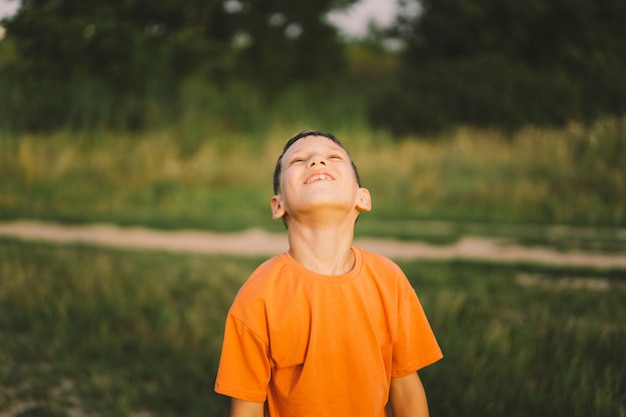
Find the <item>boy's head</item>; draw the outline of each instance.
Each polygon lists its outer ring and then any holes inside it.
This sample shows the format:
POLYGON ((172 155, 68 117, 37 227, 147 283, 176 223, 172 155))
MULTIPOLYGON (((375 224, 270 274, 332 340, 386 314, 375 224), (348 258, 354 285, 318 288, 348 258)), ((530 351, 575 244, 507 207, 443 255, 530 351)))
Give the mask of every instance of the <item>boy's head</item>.
MULTIPOLYGON (((327 132, 306 130, 299 133, 289 139, 286 143, 281 154, 278 158, 273 175, 273 188, 274 194, 278 194, 280 189, 280 177, 282 169, 283 158, 288 149, 299 140, 311 136, 318 136, 325 137, 337 144, 349 155, 348 151, 340 141, 332 134, 327 132)), ((358 186, 361 187, 361 183, 357 168, 353 160, 350 158, 358 186)))
POLYGON ((361 187, 358 171, 349 153, 339 140, 331 133, 316 131, 303 131, 289 139, 277 161, 273 176, 274 196, 271 201, 274 220, 282 217, 284 223, 288 226, 291 215, 295 213, 312 213, 319 208, 344 211, 350 209, 357 220, 359 211, 369 211, 371 207, 369 191, 361 187))

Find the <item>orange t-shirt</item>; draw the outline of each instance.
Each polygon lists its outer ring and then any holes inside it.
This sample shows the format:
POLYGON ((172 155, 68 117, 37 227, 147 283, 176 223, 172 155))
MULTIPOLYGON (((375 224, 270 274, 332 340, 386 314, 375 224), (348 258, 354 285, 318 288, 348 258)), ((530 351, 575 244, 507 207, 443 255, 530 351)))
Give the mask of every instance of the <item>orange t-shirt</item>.
POLYGON ((399 267, 388 258, 353 247, 356 260, 354 268, 347 274, 336 276, 319 275, 305 268, 286 253, 268 260, 257 269, 239 291, 227 317, 222 351, 215 389, 218 393, 248 401, 267 402, 266 411, 273 417, 296 416, 323 416, 376 417, 385 416, 391 378, 405 376, 442 358, 442 354, 414 290, 399 267))

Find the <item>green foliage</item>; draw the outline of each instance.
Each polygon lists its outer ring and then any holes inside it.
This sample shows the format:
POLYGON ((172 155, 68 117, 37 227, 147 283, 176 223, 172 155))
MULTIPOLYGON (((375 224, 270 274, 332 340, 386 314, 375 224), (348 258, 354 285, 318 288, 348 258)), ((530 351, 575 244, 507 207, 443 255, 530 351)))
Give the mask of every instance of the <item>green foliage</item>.
POLYGON ((153 125, 155 119, 144 114, 156 106, 173 120, 186 79, 200 79, 217 86, 246 84, 263 91, 271 100, 291 85, 314 80, 327 82, 343 69, 343 50, 334 28, 321 19, 331 8, 348 5, 352 0, 339 3, 330 0, 301 2, 270 0, 262 2, 245 0, 215 1, 186 0, 132 1, 103 1, 86 3, 79 1, 32 0, 23 2, 16 15, 6 20, 7 38, 1 42, 15 49, 15 54, 3 53, 7 58, 0 63, 0 85, 4 87, 1 98, 9 108, 0 117, 14 129, 35 131, 75 127, 75 114, 83 112, 81 123, 103 123, 108 128, 138 129, 153 125))
POLYGON ((214 63, 227 47, 230 33, 211 26, 211 37, 205 35, 205 25, 215 21, 227 23, 229 16, 218 2, 203 2, 188 0, 184 5, 170 0, 155 2, 134 1, 130 2, 118 1, 87 3, 77 1, 24 1, 17 14, 6 22, 7 37, 15 41, 20 57, 17 69, 29 76, 59 81, 65 81, 75 77, 91 76, 108 84, 111 88, 132 89, 141 81, 150 78, 184 74, 198 65, 201 58, 214 63))
POLYGON ((377 126, 385 126, 397 132, 438 131, 460 124, 501 128, 511 131, 527 124, 540 125, 562 125, 572 119, 588 123, 603 115, 622 115, 626 110, 626 83, 622 75, 626 70, 626 32, 623 22, 626 17, 624 2, 580 0, 574 2, 557 0, 522 2, 459 0, 422 1, 423 13, 416 16, 400 18, 395 29, 406 44, 403 67, 396 87, 385 92, 372 103, 371 110, 372 119, 377 126))
MULTIPOLYGON (((496 1, 452 0, 418 2, 421 13, 401 14, 389 32, 404 43, 400 68, 396 68, 397 57, 384 47, 384 31, 372 25, 366 38, 347 45, 322 17, 331 10, 350 6, 355 0, 292 1, 284 0, 234 0, 210 2, 162 0, 151 2, 142 0, 87 3, 77 1, 27 0, 15 16, 6 20, 7 37, 0 45, 0 127, 15 131, 49 131, 57 129, 92 129, 141 130, 184 121, 189 84, 200 82, 212 86, 212 97, 221 100, 233 91, 249 90, 253 100, 270 106, 303 86, 317 85, 322 96, 342 89, 358 109, 367 104, 367 117, 374 127, 400 134, 415 132, 425 134, 446 132, 461 124, 502 129, 509 134, 524 126, 562 126, 574 120, 591 126, 599 117, 623 115, 626 108, 626 36, 624 3, 607 0, 496 1)), ((243 116, 219 110, 212 118, 224 117, 227 124, 243 116)), ((418 5, 417 0, 403 0, 401 4, 418 5)), ((328 101, 314 106, 316 114, 328 101)))
MULTIPOLYGON (((229 400, 212 392, 219 356, 224 321, 228 307, 240 285, 261 261, 257 259, 106 250, 79 246, 56 246, 1 240, 0 245, 0 391, 0 409, 31 415, 61 416, 79 414, 109 416, 147 415, 151 416, 227 416, 229 400)), ((444 352, 444 360, 421 371, 432 415, 503 416, 555 415, 608 417, 624 415, 626 403, 626 362, 621 348, 626 342, 626 287, 622 271, 600 273, 592 270, 544 269, 521 265, 505 266, 469 263, 405 262, 401 265, 417 291, 444 352)))
POLYGON ((141 86, 136 85, 129 91, 117 91, 104 81, 93 78, 75 78, 70 82, 62 83, 57 80, 24 76, 7 71, 0 78, 0 119, 3 130, 11 132, 24 131, 47 132, 63 128, 75 131, 95 131, 109 129, 135 131, 149 127, 157 128, 175 119, 177 115, 178 91, 174 90, 170 84, 144 81, 141 86))
MULTIPOLYGON (((17 59, 17 53, 14 42, 7 40, 0 39, 0 70, 5 67, 9 65, 14 63, 17 59)), ((0 38, 4 35, 0 34, 0 38)), ((0 33, 2 30, 0 28, 0 33)))
POLYGON ((325 22, 324 15, 335 7, 346 7, 357 0, 344 0, 339 2, 335 0, 300 1, 296 2, 289 0, 239 0, 242 8, 240 13, 236 13, 238 33, 244 33, 249 41, 237 52, 240 59, 237 69, 244 79, 264 87, 270 95, 297 81, 329 81, 342 71, 345 65, 342 46, 339 41, 336 29, 325 22))
POLYGON ((402 77, 403 84, 381 92, 371 102, 369 110, 370 119, 375 126, 387 126, 399 134, 414 131, 425 133, 435 133, 450 129, 459 124, 502 128, 509 132, 528 124, 537 126, 546 125, 563 126, 570 120, 578 118, 583 99, 575 86, 575 81, 562 71, 532 69, 522 62, 502 56, 490 56, 484 55, 463 59, 430 61, 421 65, 418 70, 405 68, 402 77))

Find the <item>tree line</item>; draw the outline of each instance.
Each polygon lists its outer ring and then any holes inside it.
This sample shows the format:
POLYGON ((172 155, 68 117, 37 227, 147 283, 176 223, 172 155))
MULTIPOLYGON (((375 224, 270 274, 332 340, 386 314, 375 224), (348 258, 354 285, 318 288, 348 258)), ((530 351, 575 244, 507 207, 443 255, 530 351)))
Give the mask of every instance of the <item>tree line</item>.
MULTIPOLYGON (((105 0, 22 0, 17 14, 1 22, 7 33, 0 45, 0 94, 5 104, 0 105, 0 119, 10 120, 16 129, 57 129, 68 122, 64 104, 81 96, 81 91, 89 91, 90 95, 110 98, 110 113, 125 107, 141 108, 143 97, 155 95, 175 104, 182 80, 196 77, 219 88, 236 83, 248 85, 268 100, 296 85, 314 84, 319 88, 339 89, 346 74, 348 44, 324 18, 329 11, 351 6, 357 0, 105 0)), ((626 101, 626 0, 400 0, 400 12, 395 22, 378 37, 398 39, 404 47, 396 52, 400 65, 365 96, 370 123, 399 133, 440 131, 458 123, 512 129, 528 124, 562 124, 574 119, 587 123, 605 115, 624 115, 626 101)))

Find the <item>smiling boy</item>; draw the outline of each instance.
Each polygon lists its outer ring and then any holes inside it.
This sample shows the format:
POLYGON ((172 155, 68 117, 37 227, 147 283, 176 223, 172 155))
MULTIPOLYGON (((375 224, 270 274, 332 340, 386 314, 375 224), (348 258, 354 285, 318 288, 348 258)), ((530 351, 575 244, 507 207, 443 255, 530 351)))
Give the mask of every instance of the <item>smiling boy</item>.
POLYGON ((331 416, 374 417, 391 416, 390 407, 395 417, 429 415, 426 397, 417 371, 441 358, 442 354, 414 290, 399 267, 389 259, 353 246, 354 226, 360 213, 371 209, 370 191, 361 187, 357 169, 345 148, 332 134, 305 130, 289 140, 277 162, 274 177, 274 195, 271 200, 272 218, 283 220, 288 230, 289 251, 265 262, 254 272, 239 291, 227 317, 221 359, 215 386, 217 392, 232 397, 231 417, 331 416))

